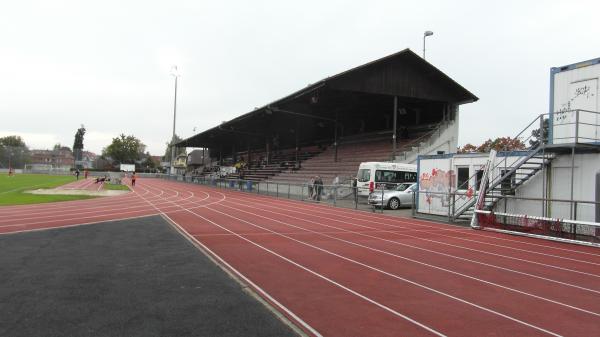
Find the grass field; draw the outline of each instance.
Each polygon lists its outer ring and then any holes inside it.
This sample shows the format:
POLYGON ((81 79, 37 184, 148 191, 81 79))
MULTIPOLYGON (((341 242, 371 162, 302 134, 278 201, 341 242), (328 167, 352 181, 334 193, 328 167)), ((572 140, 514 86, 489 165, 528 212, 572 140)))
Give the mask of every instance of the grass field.
POLYGON ((107 190, 123 190, 128 191, 129 189, 128 185, 116 184, 105 183, 104 185, 104 189, 107 190))
POLYGON ((76 177, 70 176, 58 176, 31 174, 20 174, 10 177, 6 174, 0 175, 0 206, 5 205, 31 204, 84 199, 90 198, 90 196, 78 195, 36 195, 23 192, 29 190, 47 188, 53 188, 74 181, 76 177))

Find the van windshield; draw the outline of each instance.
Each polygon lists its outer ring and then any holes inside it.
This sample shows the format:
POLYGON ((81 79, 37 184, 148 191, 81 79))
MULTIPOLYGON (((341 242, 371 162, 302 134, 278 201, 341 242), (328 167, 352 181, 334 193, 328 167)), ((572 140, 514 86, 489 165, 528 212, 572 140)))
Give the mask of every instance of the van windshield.
POLYGON ((369 169, 360 169, 358 172, 357 181, 360 182, 368 182, 370 179, 371 170, 369 169))

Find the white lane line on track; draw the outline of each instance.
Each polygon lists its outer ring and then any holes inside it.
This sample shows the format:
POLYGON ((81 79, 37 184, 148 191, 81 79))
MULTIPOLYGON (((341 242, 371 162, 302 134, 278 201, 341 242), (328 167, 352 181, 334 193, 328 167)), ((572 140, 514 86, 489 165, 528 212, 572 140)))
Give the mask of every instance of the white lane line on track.
POLYGON ((8 235, 22 233, 41 231, 47 230, 67 228, 82 226, 98 224, 109 222, 115 222, 124 220, 128 220, 144 218, 159 215, 159 213, 149 213, 151 214, 137 216, 120 218, 116 219, 104 220, 90 222, 74 224, 62 225, 52 227, 38 228, 11 231, 9 232, 0 232, 0 236, 4 235, 8 235))
MULTIPOLYGON (((550 299, 542 296, 537 295, 506 286, 452 270, 410 258, 381 249, 375 248, 348 240, 308 229, 280 220, 240 209, 240 206, 234 207, 221 203, 220 206, 245 213, 279 223, 285 226, 291 227, 322 236, 351 245, 407 261, 423 266, 452 274, 492 286, 498 287, 506 290, 547 302, 562 306, 596 316, 600 317, 600 313, 595 312, 550 299)), ((274 234, 290 238, 283 233, 273 231, 266 229, 274 234)), ((209 208, 213 211, 233 217, 225 213, 218 211, 213 208, 209 208)), ((334 226, 330 226, 321 224, 322 226, 340 229, 334 226)), ((294 241, 305 243, 305 242, 291 237, 294 241)), ((249 223, 248 221, 235 218, 238 220, 249 223)), ((306 243, 312 247, 312 244, 306 243)), ((302 219, 297 219, 302 221, 302 219)))
MULTIPOLYGON (((547 333, 558 336, 559 335, 552 332, 525 322, 521 322, 524 324, 533 328, 537 328, 537 329, 546 333, 547 333)), ((250 223, 246 221, 232 216, 226 213, 221 212, 217 211, 210 207, 203 207, 210 210, 215 211, 222 214, 236 219, 243 222, 250 223)), ((216 225, 216 224, 194 212, 189 212, 199 217, 216 225)), ((277 235, 279 234, 277 233, 269 230, 260 226, 252 224, 256 227, 272 232, 277 235)), ((236 236, 241 237, 240 235, 232 231, 222 228, 223 229, 229 232, 233 235, 236 236)), ((572 307, 568 305, 564 305, 573 309, 579 309, 581 308, 572 307)), ((595 313, 586 311, 585 309, 581 309, 582 311, 587 312, 592 314, 596 314, 595 313)), ((215 192, 222 195, 225 199, 225 194, 219 192, 215 192)), ((504 318, 512 319, 510 318, 512 317, 508 316, 504 318)), ((219 204, 224 206, 222 202, 219 204)), ((296 239, 290 238, 294 241, 296 239)), ((432 289, 436 292, 438 290, 432 289)), ((548 300, 550 301, 554 303, 552 300, 548 300)), ((560 302, 556 302, 557 305, 560 302)), ((500 313, 499 313, 497 314, 504 315, 500 313)), ((518 321, 520 320, 516 319, 514 319, 518 321)), ((473 305, 477 306, 476 304, 473 305)), ((482 309, 483 307, 479 308, 482 309)), ((250 241, 252 240, 247 240, 250 241)))
POLYGON ((13 192, 17 191, 30 189, 36 187, 47 184, 45 183, 40 183, 42 184, 30 185, 32 186, 21 187, 14 189, 6 191, 0 192, 0 194, 4 194, 13 192))
MULTIPOLYGON (((108 213, 104 212, 101 214, 89 216, 77 216, 69 218, 65 218, 63 217, 41 221, 28 222, 24 223, 6 224, 0 225, 0 228, 19 227, 24 226, 28 226, 45 223, 53 221, 75 220, 90 219, 108 216, 123 215, 129 214, 149 211, 149 209, 138 209, 134 210, 131 210, 123 212, 119 210, 119 212, 114 212, 108 213)), ((187 204, 195 204, 193 201, 187 204)), ((91 213, 98 213, 97 211, 91 213)), ((172 213, 174 211, 168 211, 172 213)), ((176 206, 170 206, 173 207, 178 207, 176 206)))
MULTIPOLYGON (((312 248, 366 268, 383 274, 437 294, 474 307, 492 314, 494 314, 512 321, 534 329, 554 336, 560 336, 560 335, 550 331, 510 316, 465 300, 438 290, 385 271, 349 258, 327 250, 299 240, 289 237, 286 238, 312 248)), ((272 251, 265 247, 246 238, 242 235, 238 234, 219 225, 210 220, 192 212, 192 213, 217 226, 231 233, 244 240, 262 248, 267 251, 272 252, 272 251)), ((282 236, 282 235, 264 227, 219 211, 212 208, 206 208, 212 211, 222 214, 266 231, 282 236)), ((307 271, 321 275, 307 268, 302 265, 302 269, 306 268, 307 271)), ((289 260, 275 252, 271 253, 279 256, 284 259, 289 260)), ((390 310, 394 310, 382 304, 379 304, 390 310)), ((417 322, 421 327, 427 327, 421 323, 417 322)))
POLYGON ((59 211, 73 209, 78 209, 88 204, 92 204, 96 207, 109 206, 118 202, 123 203, 129 200, 134 200, 138 198, 131 193, 124 195, 113 196, 94 199, 90 199, 69 201, 48 203, 0 207, 0 218, 6 217, 17 216, 21 215, 25 212, 29 214, 40 214, 55 211, 59 211))
MULTIPOLYGON (((553 242, 547 242, 547 244, 542 244, 534 243, 532 239, 524 240, 518 240, 500 237, 497 233, 478 233, 469 228, 461 228, 455 225, 450 224, 419 219, 404 218, 393 216, 377 214, 361 210, 352 210, 348 209, 344 210, 325 205, 319 205, 304 203, 293 200, 275 199, 283 204, 301 205, 304 204, 309 207, 325 211, 331 214, 336 214, 347 215, 350 211, 358 214, 370 219, 375 219, 389 221, 397 223, 406 224, 423 227, 424 226, 435 228, 442 230, 465 231, 470 236, 475 236, 484 238, 511 242, 516 244, 533 246, 546 249, 550 249, 585 255, 600 257, 600 254, 574 249, 568 249, 563 247, 559 247, 553 242), (431 224, 431 225, 420 224, 421 222, 431 224)), ((265 196, 257 196, 257 198, 268 200, 273 200, 273 197, 265 196)), ((561 246, 567 246, 564 242, 561 246)))
POLYGON ((369 235, 369 233, 405 233, 402 231, 392 231, 375 229, 371 231, 357 231, 345 229, 302 218, 295 217, 291 215, 272 211, 260 207, 264 204, 249 202, 245 199, 228 198, 228 202, 232 202, 229 200, 241 200, 245 202, 240 206, 259 210, 263 212, 271 213, 316 224, 321 226, 338 229, 341 231, 358 235, 372 239, 410 248, 420 250, 458 260, 485 266, 505 271, 554 283, 594 293, 600 294, 600 291, 560 281, 545 277, 492 264, 453 255, 434 250, 397 241, 383 238, 377 236, 369 235), (258 207, 253 207, 248 204, 258 205, 258 207))
MULTIPOLYGON (((73 214, 75 213, 80 214, 95 213, 90 210, 99 209, 105 211, 108 209, 114 210, 114 206, 121 206, 127 203, 122 199, 114 200, 110 203, 104 204, 99 206, 95 206, 95 203, 90 202, 89 204, 94 207, 83 207, 79 205, 73 207, 77 207, 77 212, 60 210, 55 212, 42 212, 41 214, 51 213, 52 216, 68 214, 73 214)), ((14 216, 10 218, 21 220, 28 219, 42 219, 52 217, 50 216, 26 217, 27 218, 22 217, 23 212, 14 216)), ((134 209, 142 207, 141 205, 139 206, 134 206, 122 207, 117 210, 134 209)), ((165 192, 161 190, 158 195, 152 196, 152 198, 161 198, 160 196, 165 192)), ((0 216, 0 223, 7 221, 0 216)), ((187 199, 194 197, 194 193, 191 193, 187 199)), ((28 225, 39 223, 38 222, 28 223, 24 223, 28 225)), ((145 191, 144 195, 149 193, 149 189, 145 191)), ((174 196, 171 196, 165 199, 171 199, 174 196)), ((201 193, 208 195, 207 193, 201 191, 201 193)), ((29 215, 36 212, 28 212, 29 215)), ((145 202, 141 201, 142 205, 145 202)), ((0 228, 7 225, 1 226, 0 224, 0 228)), ((72 206, 68 209, 71 210, 72 206)), ((116 198, 115 196, 110 198, 116 198)), ((21 225, 22 223, 16 224, 21 225)), ((11 226, 16 226, 14 225, 8 225, 11 226)), ((59 219, 63 219, 62 217, 59 219)))
MULTIPOLYGON (((218 224, 207 219, 196 213, 186 209, 189 213, 206 221, 259 248, 299 268, 340 288, 345 290, 350 293, 389 312, 410 322, 438 336, 446 336, 441 333, 418 322, 380 303, 373 300, 322 275, 277 253, 238 234, 218 224)), ((295 316, 303 326, 307 328, 317 336, 321 336, 317 331, 297 316, 295 316)), ((279 304, 281 308, 285 308, 286 312, 292 312, 284 306, 279 304)), ((240 272, 235 269, 232 269, 238 274, 242 276, 246 279, 240 272)), ((227 199, 225 195, 221 193, 218 194, 222 194, 223 200, 227 199)), ((261 293, 268 294, 266 291, 262 290, 261 293)), ((280 303, 270 296, 269 297, 278 303, 280 303)), ((175 222, 165 214, 171 221, 175 222)), ((194 238, 197 242, 201 244, 198 240, 194 238)), ((214 254, 221 260, 223 259, 214 254)), ((260 292, 261 288, 257 286, 259 290, 260 292)))
MULTIPOLYGON (((586 264, 596 265, 600 266, 600 263, 591 262, 579 259, 546 253, 533 251, 530 249, 523 249, 515 247, 502 245, 495 243, 470 239, 447 235, 443 233, 436 233, 436 235, 462 241, 478 243, 478 244, 494 246, 504 249, 513 250, 533 254, 552 257, 586 264)), ((331 215, 336 212, 336 216, 347 219, 356 220, 360 220, 383 225, 390 227, 399 227, 385 222, 354 217, 346 214, 338 214, 339 212, 327 210, 319 207, 317 213, 331 215)), ((394 222, 406 225, 433 228, 429 225, 422 225, 409 220, 407 221, 399 219, 394 219, 394 222)), ((389 222, 390 218, 385 220, 389 222)), ((293 207, 297 209, 301 207, 293 207)), ((315 209, 313 206, 311 209, 315 209)))
MULTIPOLYGON (((14 217, 20 221, 25 220, 33 220, 44 219, 57 220, 62 219, 62 215, 71 215, 75 213, 79 216, 80 215, 98 213, 98 209, 103 212, 101 213, 105 216, 107 208, 105 205, 101 207, 97 207, 81 208, 74 212, 73 211, 55 212, 52 214, 42 216, 26 217, 14 217), (60 218, 56 219, 57 215, 60 218)), ((121 207, 117 209, 118 211, 138 209, 144 209, 148 207, 142 201, 139 206, 133 206, 121 207)), ((188 197, 184 198, 178 201, 184 201, 194 197, 193 193, 188 197)), ((120 206, 126 204, 120 201, 114 204, 120 206)), ((0 225, 0 229, 1 228, 7 225, 0 225)), ((0 219, 0 223, 6 220, 0 219)), ((208 193, 204 192, 207 196, 208 198, 208 193)))
MULTIPOLYGON (((473 251, 479 253, 523 262, 542 266, 589 276, 600 278, 600 275, 598 275, 564 267, 556 266, 540 262, 528 260, 501 254, 489 252, 477 249, 430 239, 425 238, 408 234, 399 233, 391 230, 392 234, 414 238, 420 240, 466 250, 473 251)), ((317 216, 321 219, 325 219, 355 226, 372 229, 376 229, 376 228, 343 220, 341 220, 324 216, 317 216)), ((286 208, 286 211, 303 214, 303 215, 314 216, 305 210, 303 211, 297 211, 286 208)), ((397 229, 403 228, 398 226, 388 225, 397 229)), ((263 205, 266 207, 279 208, 274 206, 263 205)))
POLYGON ((178 227, 178 231, 184 235, 185 237, 199 245, 203 249, 226 268, 231 271, 241 279, 243 280, 271 303, 272 303, 281 310, 282 310, 298 324, 311 333, 316 337, 323 337, 319 332, 303 320, 288 308, 275 299, 270 294, 253 282, 223 259, 209 248, 191 235, 186 231, 175 221, 159 209, 154 206, 151 202, 147 201, 149 205, 153 207, 163 216, 173 224, 178 227))
MULTIPOLYGON (((147 214, 129 217, 124 217, 116 219, 103 219, 96 221, 92 221, 84 223, 68 224, 60 225, 49 227, 28 229, 18 230, 13 230, 8 232, 4 232, 0 233, 0 235, 7 235, 9 234, 43 230, 60 228, 75 227, 81 225, 85 225, 116 221, 124 219, 129 219, 144 218, 142 217, 157 215, 157 213, 151 213, 147 214)), ((18 227, 25 226, 33 224, 45 223, 49 222, 48 219, 47 221, 32 223, 10 225, 6 225, 0 226, 0 228, 11 227, 18 227)), ((147 211, 145 210, 139 210, 137 211, 114 213, 112 215, 118 214, 121 215, 140 212, 141 211, 147 211)), ((145 195, 150 193, 150 190, 146 189, 146 192, 142 194, 137 193, 137 196, 145 195)), ((60 220, 78 220, 82 218, 81 217, 68 219, 61 218, 60 220)), ((152 197, 161 196, 165 191, 161 191, 156 195, 152 197)), ((209 197, 209 193, 203 192, 202 193, 206 194, 206 198, 199 200, 201 201, 206 199, 209 197)), ((84 217, 87 218, 92 218, 99 217, 105 215, 100 215, 92 217, 84 217)))

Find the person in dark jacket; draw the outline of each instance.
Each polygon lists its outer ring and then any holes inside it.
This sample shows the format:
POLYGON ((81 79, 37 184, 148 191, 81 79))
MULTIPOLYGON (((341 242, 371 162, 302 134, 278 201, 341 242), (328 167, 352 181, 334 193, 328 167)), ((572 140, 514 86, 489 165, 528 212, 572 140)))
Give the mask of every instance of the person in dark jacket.
POLYGON ((357 191, 358 193, 357 182, 357 177, 353 177, 352 180, 352 188, 355 205, 358 201, 358 196, 357 191))
POLYGON ((323 189, 323 182, 320 176, 317 176, 314 183, 315 187, 315 190, 316 200, 319 201, 321 200, 321 196, 323 189))
POLYGON ((238 184, 239 190, 243 190, 243 186, 245 177, 245 170, 243 167, 240 171, 239 175, 238 184))

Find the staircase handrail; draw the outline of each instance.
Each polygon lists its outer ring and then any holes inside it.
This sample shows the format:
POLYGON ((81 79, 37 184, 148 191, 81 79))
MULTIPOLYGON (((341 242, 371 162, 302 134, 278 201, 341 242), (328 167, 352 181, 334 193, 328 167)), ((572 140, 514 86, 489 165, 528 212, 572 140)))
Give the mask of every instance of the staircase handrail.
MULTIPOLYGON (((515 150, 509 150, 506 144, 498 153, 504 153, 504 160, 493 166, 491 170, 492 171, 498 168, 504 162, 505 171, 505 175, 498 175, 494 181, 490 183, 488 190, 491 190, 500 184, 505 179, 511 175, 524 163, 540 151, 544 146, 544 139, 541 140, 537 146, 524 151, 530 152, 522 161, 515 162, 514 166, 510 166, 511 170, 507 172, 508 167, 507 162, 508 154, 515 150)), ((455 210, 453 217, 455 218, 460 215, 466 210, 474 204, 474 199, 464 204, 457 210, 455 208, 457 202, 467 198, 467 194, 458 194, 459 198, 453 198, 449 195, 451 203, 450 207, 455 210)), ((546 114, 540 114, 516 135, 513 139, 519 139, 525 131, 527 131, 537 120, 541 128, 543 128, 543 119, 546 114)), ((471 180, 476 177, 477 173, 475 173, 460 185, 456 187, 455 191, 466 188, 471 180)), ((531 135, 522 142, 525 143, 533 136, 531 135)), ((450 187, 450 194, 456 195, 452 190, 450 187)), ((543 131, 539 133, 543 138, 543 131)))

